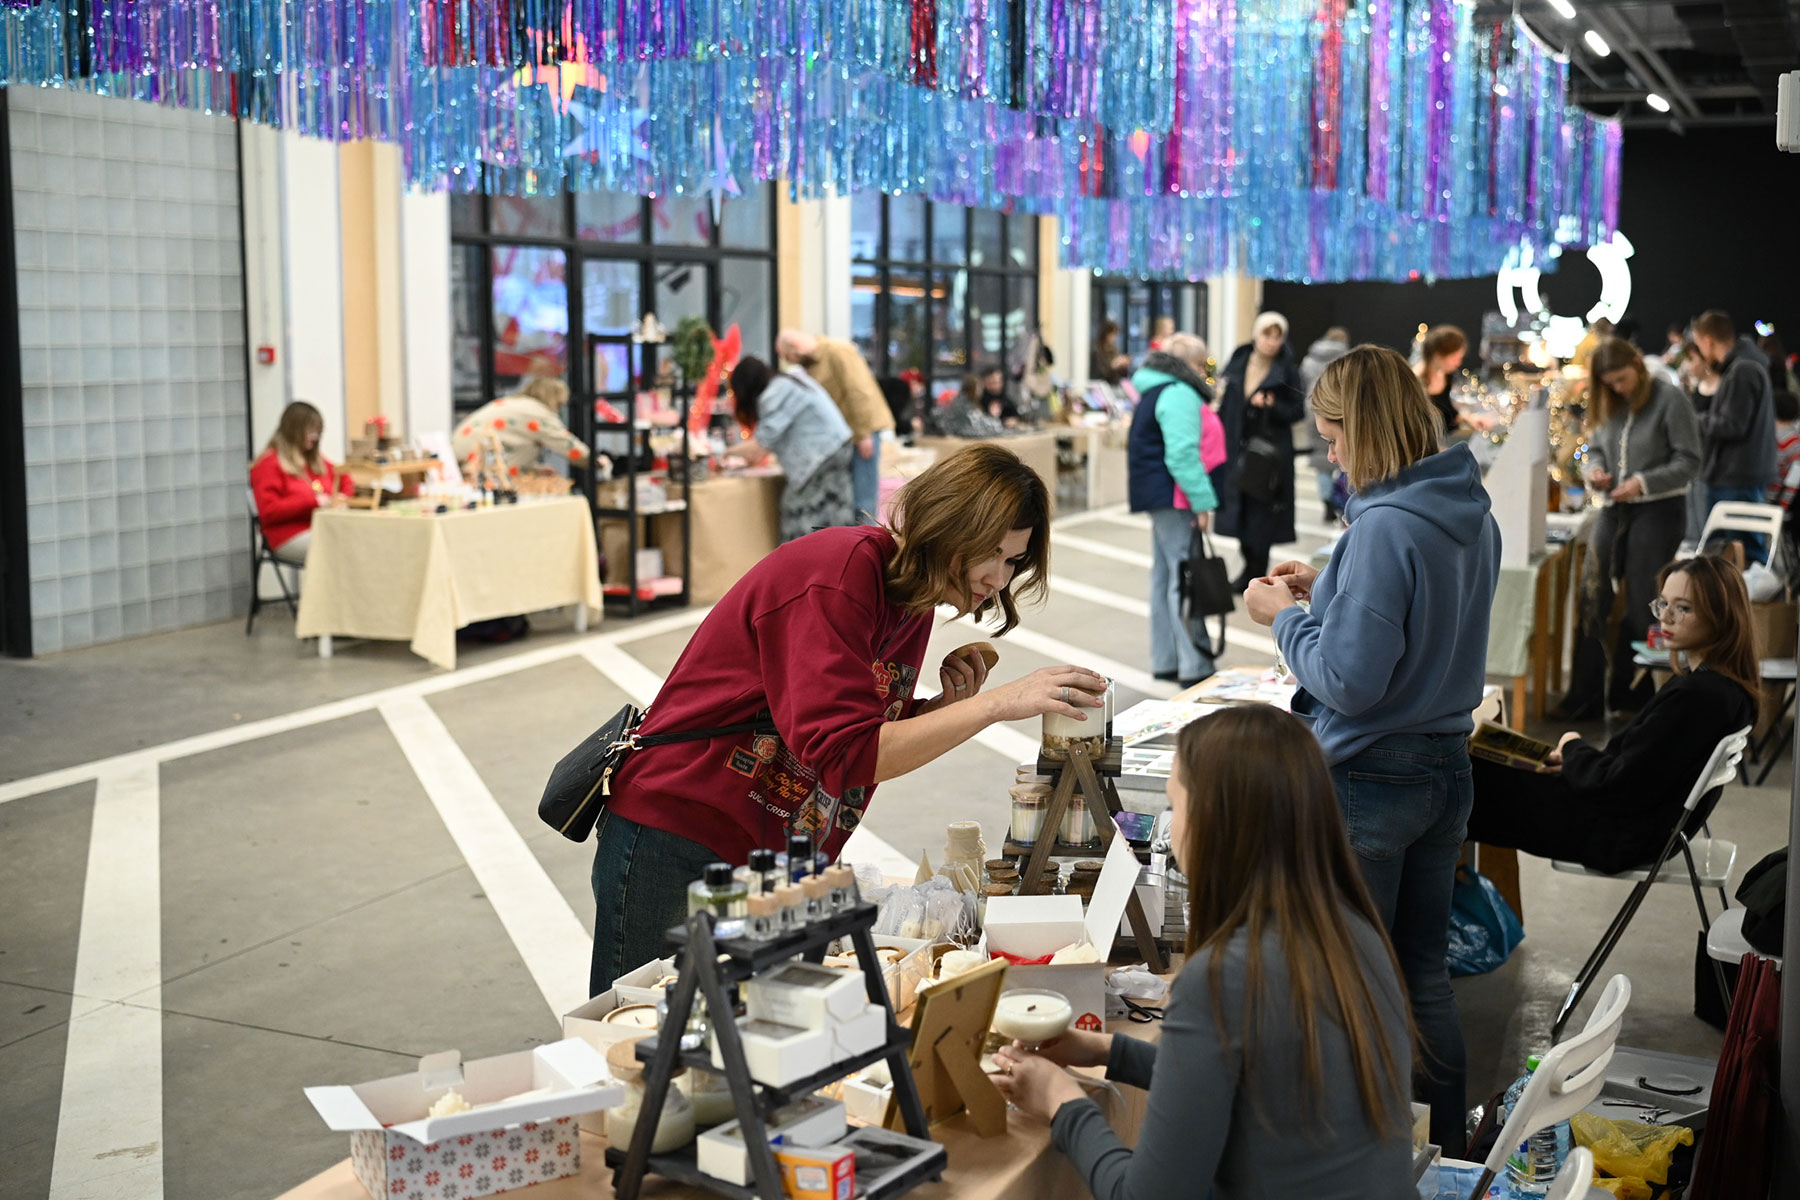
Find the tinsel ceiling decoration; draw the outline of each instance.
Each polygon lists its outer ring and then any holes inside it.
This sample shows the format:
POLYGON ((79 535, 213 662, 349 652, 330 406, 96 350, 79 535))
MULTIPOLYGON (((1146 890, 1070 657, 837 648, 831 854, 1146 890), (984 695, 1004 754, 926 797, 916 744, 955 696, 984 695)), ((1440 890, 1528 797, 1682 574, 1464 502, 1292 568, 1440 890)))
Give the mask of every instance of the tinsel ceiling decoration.
POLYGON ((1590 244, 1609 236, 1617 219, 1620 130, 1567 104, 1567 66, 1514 22, 1478 27, 1465 0, 752 0, 0 0, 0 83, 66 86, 220 113, 338 141, 372 138, 399 144, 409 182, 419 188, 549 195, 569 189, 730 194, 752 180, 783 179, 797 197, 870 189, 1061 217, 1067 265, 1192 278, 1233 268, 1264 277, 1314 280, 1452 277, 1495 272, 1511 249, 1590 244))

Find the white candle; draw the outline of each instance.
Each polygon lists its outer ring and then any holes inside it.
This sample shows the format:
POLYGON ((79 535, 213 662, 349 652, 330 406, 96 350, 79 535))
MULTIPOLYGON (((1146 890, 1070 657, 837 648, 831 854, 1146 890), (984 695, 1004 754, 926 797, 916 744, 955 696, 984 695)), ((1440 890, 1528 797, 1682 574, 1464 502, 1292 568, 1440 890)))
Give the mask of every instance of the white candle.
POLYGON ((1055 992, 1036 990, 1017 990, 1004 993, 997 1002, 992 1028, 1004 1037, 1017 1040, 1029 1046, 1040 1046, 1059 1037, 1067 1031, 1073 1016, 1072 1006, 1064 996, 1055 992))

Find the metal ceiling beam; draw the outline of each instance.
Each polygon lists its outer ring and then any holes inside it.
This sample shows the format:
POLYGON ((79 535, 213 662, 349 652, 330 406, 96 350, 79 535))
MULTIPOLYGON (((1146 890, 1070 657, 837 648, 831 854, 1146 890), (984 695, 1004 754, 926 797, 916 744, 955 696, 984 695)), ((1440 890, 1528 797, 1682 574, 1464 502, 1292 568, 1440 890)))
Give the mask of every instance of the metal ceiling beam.
POLYGON ((1774 126, 1775 114, 1724 114, 1677 120, 1669 115, 1645 111, 1619 117, 1622 129, 1671 129, 1682 134, 1695 129, 1708 128, 1774 126))
POLYGON ((1613 15, 1590 10, 1585 15, 1592 26, 1614 49, 1647 87, 1662 92, 1678 114, 1688 120, 1698 119, 1702 114, 1693 97, 1656 52, 1645 47, 1626 19, 1615 19, 1613 15))
MULTIPOLYGON (((1686 90, 1689 96, 1696 101, 1709 100, 1734 100, 1757 99, 1762 95, 1761 90, 1749 83, 1688 86, 1686 90)), ((1643 98, 1643 91, 1608 87, 1597 89, 1576 89, 1575 98, 1578 103, 1613 103, 1638 101, 1643 98)))

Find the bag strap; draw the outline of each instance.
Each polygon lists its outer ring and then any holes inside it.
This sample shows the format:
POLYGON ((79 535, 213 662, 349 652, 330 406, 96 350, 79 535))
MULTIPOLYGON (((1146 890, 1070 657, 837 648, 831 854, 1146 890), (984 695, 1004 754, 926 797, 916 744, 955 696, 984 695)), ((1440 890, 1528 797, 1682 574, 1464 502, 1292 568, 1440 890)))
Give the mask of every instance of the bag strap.
POLYGON ((749 722, 702 730, 675 732, 640 736, 633 733, 630 738, 630 745, 634 748, 639 748, 695 741, 746 733, 778 733, 770 715, 764 714, 759 719, 749 722))

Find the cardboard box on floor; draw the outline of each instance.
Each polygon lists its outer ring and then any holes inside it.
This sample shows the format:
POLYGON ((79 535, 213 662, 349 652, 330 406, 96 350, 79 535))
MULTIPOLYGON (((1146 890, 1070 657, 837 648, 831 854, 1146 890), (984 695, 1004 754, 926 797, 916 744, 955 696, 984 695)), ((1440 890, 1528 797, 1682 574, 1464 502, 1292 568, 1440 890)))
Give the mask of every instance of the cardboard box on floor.
MULTIPOLYGON (((1751 610, 1758 655, 1763 658, 1794 658, 1800 636, 1800 607, 1791 599, 1752 604, 1751 610)), ((1781 706, 1787 683, 1770 681, 1761 683, 1757 721, 1753 733, 1760 738, 1768 730, 1781 706)))
MULTIPOLYGON (((994 897, 988 901, 984 940, 987 949, 1030 958, 1041 957, 1068 944, 1085 940, 1097 949, 1101 958, 1098 962, 1057 965, 1013 966, 1008 970, 1007 989, 1042 988, 1063 994, 1073 1006, 1075 1026, 1085 1030, 1104 1029, 1106 960, 1138 879, 1140 864, 1125 837, 1116 835, 1108 848, 1102 870, 1083 919, 1079 897, 994 897), (1043 949, 1058 936, 1064 940, 1043 949)), ((1151 918, 1153 925, 1160 922, 1160 914, 1151 918)))
POLYGON ((612 1080, 602 1053, 580 1039, 567 1039, 531 1050, 462 1062, 459 1051, 448 1051, 421 1058, 419 1071, 355 1085, 306 1088, 304 1093, 331 1130, 350 1132, 352 1170, 372 1196, 416 1196, 428 1200, 465 1200, 574 1174, 580 1169, 576 1115, 619 1105, 626 1090, 612 1080), (428 1116, 431 1105, 452 1089, 478 1109, 441 1117, 428 1116))

